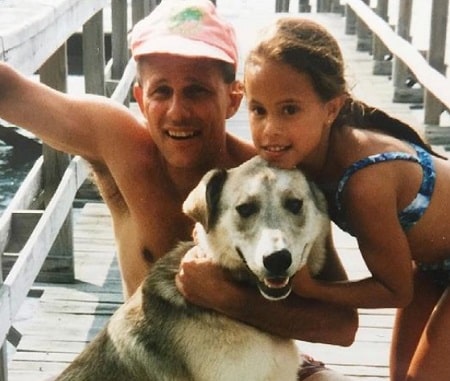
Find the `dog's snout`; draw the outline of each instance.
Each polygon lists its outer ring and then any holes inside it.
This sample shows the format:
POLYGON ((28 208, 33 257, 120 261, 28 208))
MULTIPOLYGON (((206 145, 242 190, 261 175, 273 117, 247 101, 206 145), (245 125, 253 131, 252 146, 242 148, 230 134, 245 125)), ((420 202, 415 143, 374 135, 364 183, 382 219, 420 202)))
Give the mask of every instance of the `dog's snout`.
POLYGON ((267 256, 265 256, 263 260, 264 266, 270 273, 275 274, 283 274, 289 267, 292 263, 292 259, 291 254, 288 250, 285 249, 274 252, 267 256))

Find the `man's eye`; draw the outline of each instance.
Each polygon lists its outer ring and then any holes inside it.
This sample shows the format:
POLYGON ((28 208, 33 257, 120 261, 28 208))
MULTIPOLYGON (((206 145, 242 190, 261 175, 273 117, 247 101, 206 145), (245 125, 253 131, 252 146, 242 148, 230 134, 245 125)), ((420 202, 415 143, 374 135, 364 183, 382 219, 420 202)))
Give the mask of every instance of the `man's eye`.
POLYGON ((208 89, 207 89, 204 87, 196 85, 194 85, 187 87, 185 90, 185 95, 190 98, 194 98, 197 97, 202 96, 209 93, 208 89))
POLYGON ((295 214, 295 215, 299 214, 302 208, 303 204, 303 200, 296 198, 289 198, 284 201, 284 208, 293 214, 295 214))
POLYGON ((259 208, 257 204, 253 202, 248 202, 250 203, 244 203, 237 206, 236 209, 240 216, 244 218, 247 218, 258 212, 259 208))
POLYGON ((153 91, 152 95, 157 97, 166 98, 170 97, 171 96, 173 92, 171 88, 167 86, 160 86, 153 91))

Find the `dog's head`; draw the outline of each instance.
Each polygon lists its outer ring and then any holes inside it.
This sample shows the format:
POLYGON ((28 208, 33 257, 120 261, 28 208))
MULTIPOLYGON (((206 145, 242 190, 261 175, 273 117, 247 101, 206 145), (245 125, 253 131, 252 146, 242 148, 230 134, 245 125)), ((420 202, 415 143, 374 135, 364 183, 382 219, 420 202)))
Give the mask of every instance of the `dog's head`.
POLYGON ((196 188, 190 193, 183 206, 183 211, 203 226, 203 232, 197 231, 197 238, 199 243, 213 259, 223 266, 232 270, 247 267, 254 276, 260 291, 264 297, 275 300, 287 297, 291 291, 290 280, 294 273, 309 262, 313 274, 319 270, 323 262, 325 238, 329 231, 329 221, 326 211, 326 203, 324 197, 314 184, 308 182, 303 174, 297 169, 287 170, 270 167, 263 159, 256 157, 238 167, 230 170, 217 169, 207 173, 196 188), (313 248, 316 257, 313 262, 308 258, 313 248))

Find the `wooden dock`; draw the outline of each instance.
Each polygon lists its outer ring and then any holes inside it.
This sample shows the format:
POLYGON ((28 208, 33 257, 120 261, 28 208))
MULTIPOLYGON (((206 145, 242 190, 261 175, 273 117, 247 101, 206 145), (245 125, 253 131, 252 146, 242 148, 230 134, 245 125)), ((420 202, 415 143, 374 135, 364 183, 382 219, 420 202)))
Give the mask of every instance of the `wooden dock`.
MULTIPOLYGON (((76 210, 74 218, 75 284, 35 283, 25 304, 20 311, 14 326, 23 336, 16 349, 10 348, 9 381, 39 381, 59 373, 83 348, 95 335, 122 301, 120 277, 116 256, 110 217, 107 209, 103 203, 88 203, 80 210, 76 210)), ((360 324, 355 343, 347 348, 327 345, 298 342, 302 350, 323 361, 330 367, 351 376, 356 380, 388 380, 388 367, 389 345, 394 311, 390 309, 375 310, 360 310, 360 324)), ((368 53, 356 50, 356 36, 345 34, 345 19, 339 14, 333 13, 321 14, 301 14, 319 21, 332 31, 339 41, 348 65, 348 77, 354 94, 361 99, 390 113, 418 127, 419 131, 423 132, 421 110, 411 110, 410 104, 392 102, 393 90, 389 77, 372 75, 373 59, 368 53)), ((239 15, 229 14, 236 27, 243 52, 247 49, 260 25, 264 25, 276 16, 244 9, 239 15)), ((366 275, 367 271, 362 261, 354 239, 334 227, 336 245, 346 268, 351 278, 358 278, 366 275)), ((244 137, 250 137, 244 104, 240 111, 229 123, 229 130, 244 137)))

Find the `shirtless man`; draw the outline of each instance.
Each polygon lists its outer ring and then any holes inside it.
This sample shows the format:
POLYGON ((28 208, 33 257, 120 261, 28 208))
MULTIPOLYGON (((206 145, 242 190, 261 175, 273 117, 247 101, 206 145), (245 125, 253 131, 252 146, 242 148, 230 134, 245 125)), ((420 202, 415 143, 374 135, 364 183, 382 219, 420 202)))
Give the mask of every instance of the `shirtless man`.
MULTIPOLYGON (((28 130, 56 149, 84 157, 92 166, 98 187, 112 215, 125 298, 133 294, 154 262, 175 245, 178 240, 190 240, 193 224, 181 211, 181 204, 207 170, 217 167, 235 167, 255 154, 253 145, 225 132, 225 121, 236 113, 243 96, 241 86, 234 78, 237 62, 237 51, 233 28, 216 15, 214 6, 207 0, 181 1, 164 1, 145 19, 136 25, 132 34, 131 51, 137 63, 138 73, 134 93, 145 120, 139 120, 126 108, 103 97, 85 95, 78 97, 61 93, 26 78, 6 64, 0 63, 0 117, 28 130), (187 7, 195 3, 197 8, 187 7)), ((357 316, 353 309, 292 297, 284 302, 272 303, 260 298, 252 302, 253 310, 229 304, 231 316, 277 334, 309 341, 348 345, 353 341, 357 325, 357 316)), ((331 279, 341 279, 345 276, 334 251, 330 250, 329 265, 322 275, 331 279)), ((243 289, 237 289, 240 294, 239 302, 255 299, 254 295, 243 289)), ((221 294, 222 301, 227 295, 221 294)))

